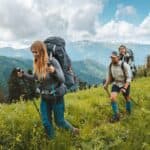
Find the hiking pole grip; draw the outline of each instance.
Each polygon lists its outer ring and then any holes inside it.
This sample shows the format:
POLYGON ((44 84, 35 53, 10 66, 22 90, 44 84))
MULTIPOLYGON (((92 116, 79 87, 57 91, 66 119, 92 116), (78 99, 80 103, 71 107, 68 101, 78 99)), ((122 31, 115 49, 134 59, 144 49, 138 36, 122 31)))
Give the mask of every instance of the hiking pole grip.
POLYGON ((33 100, 33 106, 34 104, 36 111, 38 112, 40 119, 41 117, 41 115, 38 107, 37 106, 36 102, 33 100))
POLYGON ((109 91, 108 88, 104 88, 109 98, 111 95, 109 91))
POLYGON ((111 95, 109 91, 107 87, 106 89, 104 86, 106 82, 106 79, 104 79, 103 82, 103 87, 106 92, 109 98, 111 95))

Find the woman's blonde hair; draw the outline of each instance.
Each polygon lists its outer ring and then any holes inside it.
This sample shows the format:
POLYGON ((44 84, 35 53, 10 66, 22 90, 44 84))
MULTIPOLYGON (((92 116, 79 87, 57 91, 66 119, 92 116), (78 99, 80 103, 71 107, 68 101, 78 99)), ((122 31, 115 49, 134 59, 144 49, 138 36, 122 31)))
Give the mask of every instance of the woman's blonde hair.
POLYGON ((44 79, 46 78, 47 70, 48 57, 47 50, 45 44, 41 41, 35 41, 31 46, 31 51, 36 51, 38 53, 38 57, 36 58, 34 58, 33 65, 34 70, 34 74, 38 77, 39 81, 40 79, 44 79))

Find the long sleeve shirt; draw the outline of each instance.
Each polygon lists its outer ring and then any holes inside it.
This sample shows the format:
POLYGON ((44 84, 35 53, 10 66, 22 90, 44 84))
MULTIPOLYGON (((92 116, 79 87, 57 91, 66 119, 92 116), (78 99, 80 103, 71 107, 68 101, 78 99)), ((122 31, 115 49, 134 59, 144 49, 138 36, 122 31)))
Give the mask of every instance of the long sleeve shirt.
MULTIPOLYGON (((65 81, 65 79, 64 74, 58 61, 54 58, 53 57, 52 62, 52 63, 55 68, 55 73, 52 74, 48 73, 47 72, 46 79, 40 80, 40 86, 41 90, 52 90, 52 89, 57 87, 61 85, 60 84, 64 83, 65 81)), ((37 77, 34 75, 29 75, 28 73, 24 73, 23 77, 30 80, 37 80, 37 77)))

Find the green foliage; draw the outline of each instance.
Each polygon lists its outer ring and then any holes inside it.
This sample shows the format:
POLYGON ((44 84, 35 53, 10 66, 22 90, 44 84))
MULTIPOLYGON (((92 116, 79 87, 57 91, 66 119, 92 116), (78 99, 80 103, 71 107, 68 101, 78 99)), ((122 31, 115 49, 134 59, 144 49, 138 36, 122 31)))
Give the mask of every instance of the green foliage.
POLYGON ((1 84, 0 82, 0 103, 6 102, 6 97, 4 95, 1 84))
POLYGON ((30 68, 31 70, 32 66, 32 61, 30 60, 25 60, 17 58, 18 59, 5 57, 4 56, 0 56, 0 80, 2 88, 3 91, 5 95, 8 95, 8 88, 7 84, 9 77, 11 73, 14 68, 19 67, 25 70, 29 69, 30 68))
MULTIPOLYGON (((46 138, 44 131, 40 118, 33 105, 32 102, 24 102, 22 101, 12 105, 0 104, 0 111, 0 149, 5 150, 42 150, 77 150, 110 150, 136 150, 146 150, 150 149, 150 100, 150 96, 149 92, 150 86, 150 78, 142 78, 140 79, 135 79, 132 84, 132 88, 133 108, 133 112, 131 116, 124 115, 122 117, 120 122, 113 124, 109 123, 109 117, 111 116, 112 110, 111 112, 110 102, 105 92, 102 87, 97 88, 93 88, 75 93, 71 93, 66 95, 66 111, 65 116, 71 123, 80 128, 80 136, 75 137, 63 130, 56 128, 57 134, 55 139, 51 141, 46 138)), ((122 96, 120 95, 118 99, 120 111, 123 114, 125 104, 122 96)), ((36 101, 39 107, 39 100, 36 101)))
POLYGON ((0 103, 3 103, 5 100, 5 98, 2 90, 0 86, 0 103))
POLYGON ((147 59, 147 61, 145 65, 142 65, 137 68, 137 75, 135 76, 140 77, 145 77, 150 76, 150 55, 148 55, 146 59, 147 59))
POLYGON ((11 104, 12 101, 16 101, 19 100, 20 96, 22 95, 24 90, 23 83, 19 77, 18 79, 16 68, 14 68, 11 73, 8 83, 9 95, 8 100, 11 104))
POLYGON ((137 77, 146 77, 150 76, 150 69, 145 67, 146 66, 139 66, 137 70, 136 78, 137 77))
MULTIPOLYGON (((10 78, 9 76, 8 86, 9 92, 8 101, 9 103, 14 102, 19 100, 21 96, 24 100, 32 100, 33 98, 37 98, 38 96, 38 94, 36 92, 36 82, 33 80, 28 80, 23 78, 19 78, 17 75, 17 71, 16 68, 14 68, 11 73, 10 78)), ((29 72, 27 73, 32 74, 32 71, 30 70, 27 71, 29 72)))

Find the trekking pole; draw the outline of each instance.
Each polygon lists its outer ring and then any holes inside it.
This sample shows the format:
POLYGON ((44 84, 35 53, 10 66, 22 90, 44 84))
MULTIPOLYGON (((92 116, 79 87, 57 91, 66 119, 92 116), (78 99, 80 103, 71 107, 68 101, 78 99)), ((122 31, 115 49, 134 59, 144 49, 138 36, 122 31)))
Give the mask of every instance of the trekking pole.
MULTIPOLYGON (((40 118, 41 118, 40 112, 38 107, 34 99, 33 100, 33 104, 35 108, 38 113, 40 118)), ((27 84, 25 80, 23 78, 23 81, 26 87, 27 87, 27 84)))
MULTIPOLYGON (((109 98, 111 95, 108 88, 103 87, 104 89, 106 92, 109 98)), ((103 86, 104 86, 104 85, 106 81, 104 78, 103 82, 103 86)))
POLYGON ((131 96, 130 99, 134 104, 138 105, 137 101, 136 103, 135 101, 131 96))
MULTIPOLYGON (((135 102, 135 100, 131 96, 129 96, 130 97, 130 99, 135 104, 138 105, 138 103, 137 102, 135 102)), ((123 98, 125 98, 122 94, 123 98)), ((122 93, 123 94, 123 93, 122 93)))
POLYGON ((35 101, 33 99, 33 104, 35 107, 35 108, 38 113, 40 118, 41 118, 40 110, 39 109, 35 101))
POLYGON ((106 92, 109 98, 110 98, 111 95, 108 89, 109 88, 104 88, 104 89, 106 92))

